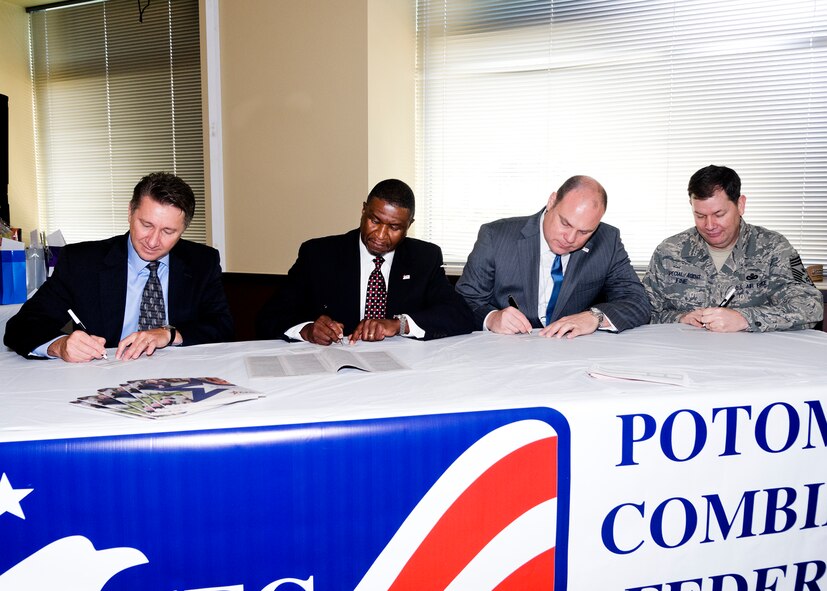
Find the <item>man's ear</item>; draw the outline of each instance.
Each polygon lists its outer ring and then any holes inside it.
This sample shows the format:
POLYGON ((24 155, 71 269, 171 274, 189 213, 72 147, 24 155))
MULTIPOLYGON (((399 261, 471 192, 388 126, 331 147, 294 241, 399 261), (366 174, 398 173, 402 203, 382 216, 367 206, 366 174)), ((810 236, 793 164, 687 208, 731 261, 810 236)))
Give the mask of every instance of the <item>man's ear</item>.
POLYGON ((548 201, 546 210, 547 212, 551 210, 554 206, 554 205, 556 201, 557 193, 555 190, 550 196, 548 201))

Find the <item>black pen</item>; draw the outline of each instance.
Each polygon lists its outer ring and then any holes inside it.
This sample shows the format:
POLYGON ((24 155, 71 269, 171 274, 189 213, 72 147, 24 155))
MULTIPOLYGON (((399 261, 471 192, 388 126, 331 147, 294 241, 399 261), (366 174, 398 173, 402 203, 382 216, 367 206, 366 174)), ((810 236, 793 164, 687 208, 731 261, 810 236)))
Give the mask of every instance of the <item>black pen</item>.
MULTIPOLYGON (((88 329, 86 327, 73 311, 72 309, 68 309, 67 311, 69 315, 75 324, 79 326, 83 331, 89 333, 88 329)), ((105 351, 103 354, 103 359, 108 360, 108 357, 105 351)))
POLYGON ((519 306, 518 306, 516 301, 513 296, 510 293, 508 296, 508 300, 509 306, 519 310, 519 306))
MULTIPOLYGON (((322 304, 322 314, 327 316, 328 312, 328 305, 326 304, 322 304)), ((337 344, 344 344, 344 334, 337 339, 337 340, 333 341, 331 341, 337 344)))
POLYGON ((727 307, 735 294, 736 290, 733 285, 727 292, 723 299, 717 307, 727 307))

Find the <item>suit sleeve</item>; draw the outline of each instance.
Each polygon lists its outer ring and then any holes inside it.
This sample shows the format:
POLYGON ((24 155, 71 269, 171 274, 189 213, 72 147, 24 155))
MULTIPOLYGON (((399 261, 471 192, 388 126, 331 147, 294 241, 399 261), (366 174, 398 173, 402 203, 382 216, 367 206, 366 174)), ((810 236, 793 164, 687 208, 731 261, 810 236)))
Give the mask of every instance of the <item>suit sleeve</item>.
POLYGON ((221 277, 220 254, 213 249, 209 249, 209 256, 204 258, 202 272, 195 278, 196 288, 194 292, 194 314, 185 321, 171 321, 181 333, 184 339, 183 345, 192 345, 219 342, 226 342, 234 340, 233 320, 225 294, 221 277))
MULTIPOLYGON (((67 310, 71 308, 82 318, 86 317, 90 323, 95 323, 96 315, 84 313, 83 304, 75 297, 72 278, 84 275, 82 271, 76 273, 71 255, 71 248, 65 248, 62 253, 52 275, 22 307, 20 311, 7 322, 4 338, 4 344, 25 358, 37 347, 63 334, 62 329, 70 320, 67 310)), ((95 331, 90 327, 91 334, 100 334, 95 331)))
POLYGON ((495 266, 494 257, 495 253, 491 228, 487 225, 482 225, 479 231, 478 237, 464 267, 463 273, 456 285, 456 290, 466 301, 474 316, 475 330, 482 330, 484 320, 489 313, 500 308, 496 306, 495 295, 495 266))
POLYGON ((441 249, 435 245, 429 245, 431 251, 428 255, 429 268, 424 300, 421 308, 410 313, 411 318, 425 331, 425 340, 428 340, 469 333, 474 330, 474 318, 464 299, 458 294, 445 275, 441 249))
POLYGON ((649 323, 651 307, 643 286, 632 265, 618 233, 615 233, 614 246, 607 270, 603 290, 604 301, 596 304, 599 308, 611 321, 618 332, 649 323))

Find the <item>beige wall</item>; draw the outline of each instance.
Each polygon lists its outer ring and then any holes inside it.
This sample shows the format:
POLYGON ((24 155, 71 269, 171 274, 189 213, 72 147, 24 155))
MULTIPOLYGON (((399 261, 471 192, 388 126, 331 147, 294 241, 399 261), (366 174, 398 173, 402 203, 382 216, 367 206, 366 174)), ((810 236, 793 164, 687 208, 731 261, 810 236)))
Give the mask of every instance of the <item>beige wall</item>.
MULTIPOLYGON (((413 185, 414 161, 414 0, 219 0, 225 239, 224 270, 235 272, 285 273, 293 262, 300 243, 312 237, 346 231, 358 225, 361 204, 371 186, 383 178, 398 177, 413 185)), ((23 9, 0 0, 0 91, 11 96, 11 207, 14 224, 29 229, 37 226, 34 151, 27 41, 27 16, 23 9)))
MULTIPOLYGON (((37 227, 37 209, 32 100, 28 55, 28 18, 25 9, 0 0, 0 93, 9 96, 9 198, 12 225, 28 231, 37 227)), ((28 243, 28 235, 23 236, 28 243)))
POLYGON ((408 0, 222 0, 220 6, 221 77, 226 246, 224 268, 234 272, 285 273, 293 262, 300 243, 308 238, 346 231, 358 225, 361 204, 373 183, 392 175, 413 183, 413 4, 408 0))
POLYGON ((415 64, 416 40, 414 0, 368 0, 368 175, 371 186, 383 179, 393 177, 402 179, 414 188, 415 132, 415 64))

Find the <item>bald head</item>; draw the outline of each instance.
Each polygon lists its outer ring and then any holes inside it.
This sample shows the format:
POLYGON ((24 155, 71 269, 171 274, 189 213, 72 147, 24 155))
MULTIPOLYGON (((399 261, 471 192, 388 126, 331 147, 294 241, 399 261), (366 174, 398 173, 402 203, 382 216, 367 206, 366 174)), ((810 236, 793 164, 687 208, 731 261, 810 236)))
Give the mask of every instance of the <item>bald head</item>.
POLYGON ((545 216, 543 220, 543 235, 550 249, 556 254, 566 254, 582 248, 597 229, 606 210, 607 196, 601 184, 589 176, 579 175, 566 180, 557 192, 552 193, 549 199, 545 216))
POLYGON ((565 181, 556 192, 555 204, 562 202, 566 195, 574 191, 586 196, 590 194, 597 200, 598 200, 604 211, 607 207, 607 193, 601 184, 593 178, 585 175, 575 175, 565 181))

